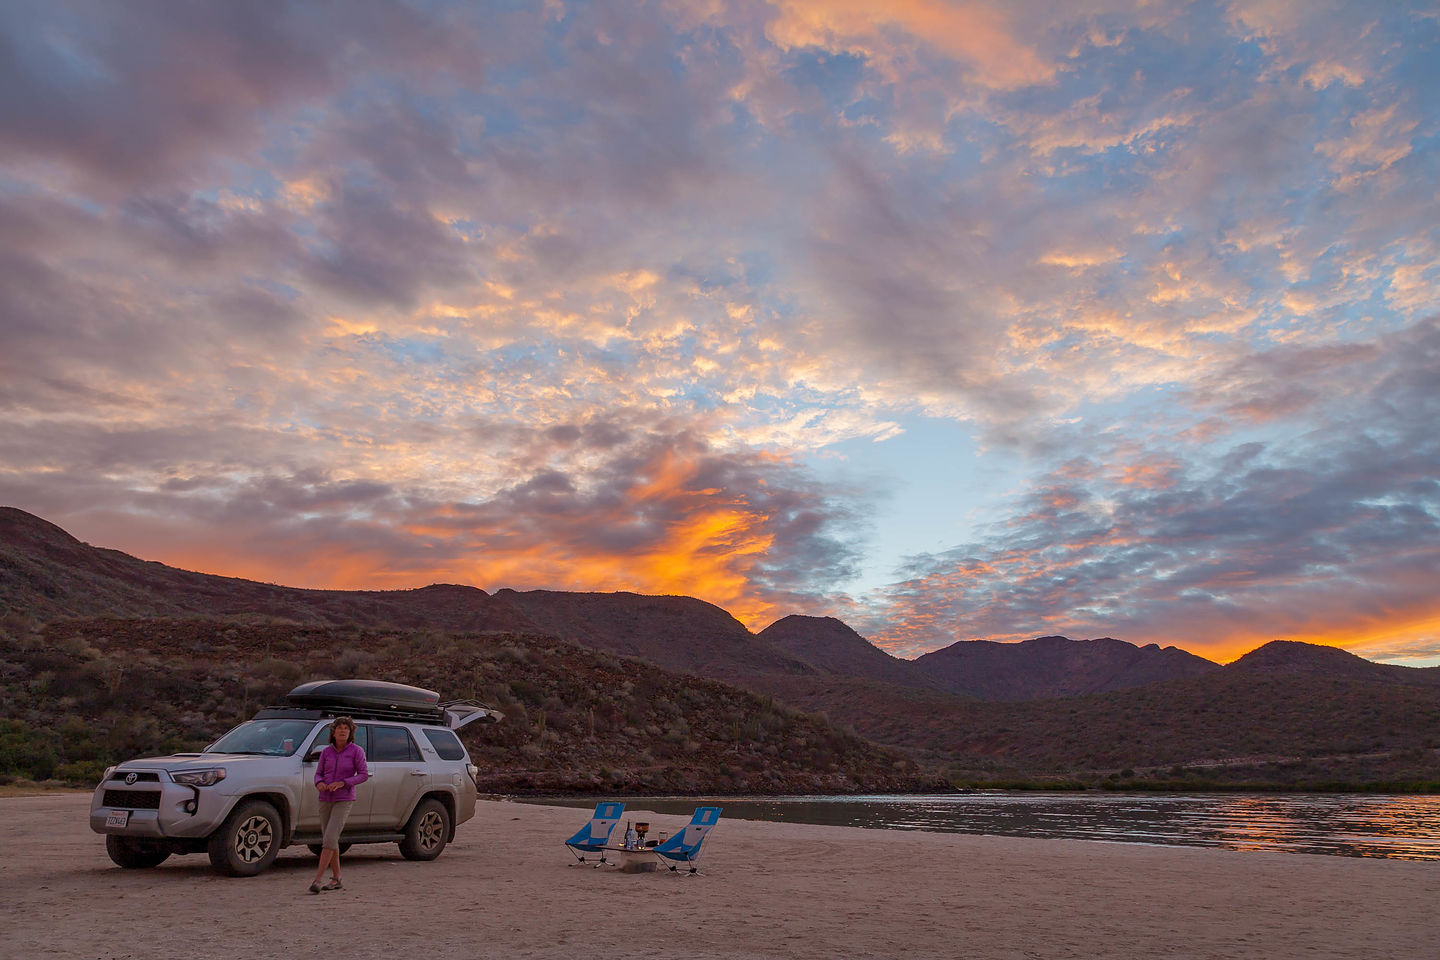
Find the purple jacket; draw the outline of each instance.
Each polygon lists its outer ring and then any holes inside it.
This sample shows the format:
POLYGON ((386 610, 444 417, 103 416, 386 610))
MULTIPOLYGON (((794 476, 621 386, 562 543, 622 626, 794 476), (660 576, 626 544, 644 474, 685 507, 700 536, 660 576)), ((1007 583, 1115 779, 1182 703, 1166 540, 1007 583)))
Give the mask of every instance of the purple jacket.
POLYGON ((368 770, 364 751, 352 741, 342 751, 329 744, 323 750, 316 768, 315 785, 342 781, 347 785, 334 791, 320 791, 319 796, 320 801, 333 802, 355 800, 355 786, 368 780, 368 770))

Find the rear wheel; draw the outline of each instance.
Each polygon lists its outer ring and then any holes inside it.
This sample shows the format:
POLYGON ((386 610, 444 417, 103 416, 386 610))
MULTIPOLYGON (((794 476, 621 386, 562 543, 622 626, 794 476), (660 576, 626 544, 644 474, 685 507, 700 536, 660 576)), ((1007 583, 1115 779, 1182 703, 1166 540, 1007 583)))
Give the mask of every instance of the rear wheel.
POLYGON ((254 876, 269 867, 278 854, 281 842, 281 819, 274 806, 260 799, 240 803, 220 828, 208 840, 207 849, 213 869, 224 875, 238 877, 254 876))
POLYGON ((427 861, 437 858, 446 846, 450 830, 450 815, 444 804, 433 798, 427 798, 418 805, 405 829, 405 838, 398 846, 406 860, 427 861))
POLYGON ((168 846, 151 841, 114 835, 106 835, 106 851, 114 863, 126 869, 144 869, 156 867, 170 856, 171 851, 168 846))

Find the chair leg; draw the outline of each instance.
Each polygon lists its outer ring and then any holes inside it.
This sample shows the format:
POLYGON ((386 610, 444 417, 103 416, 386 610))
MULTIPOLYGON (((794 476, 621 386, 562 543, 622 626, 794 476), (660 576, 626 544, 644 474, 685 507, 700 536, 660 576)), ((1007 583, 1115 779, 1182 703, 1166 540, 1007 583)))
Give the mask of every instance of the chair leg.
POLYGON ((567 866, 589 866, 593 868, 597 868, 603 864, 609 865, 606 856, 603 851, 598 861, 588 861, 585 856, 577 853, 567 845, 567 850, 569 850, 578 862, 567 864, 567 866))
POLYGON ((679 863, 671 863, 668 867, 669 871, 678 875, 683 878, 686 877, 694 877, 705 876, 698 871, 698 868, 693 861, 681 861, 688 864, 688 872, 681 873, 678 868, 679 863))

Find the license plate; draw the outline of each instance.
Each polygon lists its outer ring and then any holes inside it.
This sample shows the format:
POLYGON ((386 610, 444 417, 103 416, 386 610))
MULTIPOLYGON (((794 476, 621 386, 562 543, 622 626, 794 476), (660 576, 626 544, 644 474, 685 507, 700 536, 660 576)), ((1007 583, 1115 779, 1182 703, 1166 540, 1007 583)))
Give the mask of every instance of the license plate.
POLYGON ((123 828, 128 825, 128 819, 130 815, 130 811, 126 810, 124 811, 113 811, 108 814, 105 823, 105 827, 112 827, 123 828))

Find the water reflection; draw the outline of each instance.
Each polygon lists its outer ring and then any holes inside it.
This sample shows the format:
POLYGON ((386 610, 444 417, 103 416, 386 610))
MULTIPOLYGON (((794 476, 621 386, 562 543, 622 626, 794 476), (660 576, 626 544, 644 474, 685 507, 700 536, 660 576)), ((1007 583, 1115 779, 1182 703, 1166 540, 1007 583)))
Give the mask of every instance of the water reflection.
MULTIPOLYGON (((1195 846, 1440 861, 1440 796, 1276 795, 1177 795, 978 793, 960 795, 761 798, 636 798, 626 802, 658 813, 687 815, 702 802, 724 806, 725 817, 873 828, 1195 846)), ((595 800, 568 798, 533 801, 571 806, 590 806, 595 800)))

